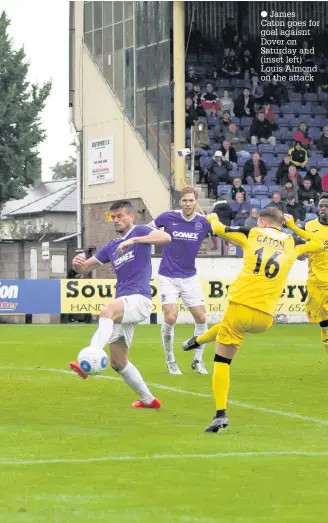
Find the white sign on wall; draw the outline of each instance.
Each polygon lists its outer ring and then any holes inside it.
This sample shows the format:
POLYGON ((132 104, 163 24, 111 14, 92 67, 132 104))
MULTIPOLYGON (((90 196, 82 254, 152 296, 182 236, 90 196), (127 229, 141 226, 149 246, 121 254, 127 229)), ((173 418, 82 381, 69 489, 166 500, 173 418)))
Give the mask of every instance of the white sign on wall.
POLYGON ((103 138, 88 140, 88 186, 92 185, 111 182, 114 182, 114 158, 113 137, 105 137, 103 138))
POLYGON ((48 242, 43 242, 42 245, 42 259, 45 260, 49 260, 50 258, 50 243, 48 242))

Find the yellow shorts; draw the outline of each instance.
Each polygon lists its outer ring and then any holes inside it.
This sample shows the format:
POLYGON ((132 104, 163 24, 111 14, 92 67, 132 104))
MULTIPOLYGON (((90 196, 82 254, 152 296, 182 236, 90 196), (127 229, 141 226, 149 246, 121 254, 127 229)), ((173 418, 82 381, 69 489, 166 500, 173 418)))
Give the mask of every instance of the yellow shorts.
POLYGON ((308 295, 306 303, 306 311, 308 318, 311 323, 319 323, 323 321, 328 320, 328 286, 320 287, 308 286, 308 295))
POLYGON ((259 310, 253 309, 245 305, 232 302, 229 302, 228 307, 220 324, 220 328, 217 335, 216 341, 226 345, 234 345, 238 347, 241 345, 246 333, 251 333, 255 334, 264 332, 272 326, 273 320, 272 316, 259 310))

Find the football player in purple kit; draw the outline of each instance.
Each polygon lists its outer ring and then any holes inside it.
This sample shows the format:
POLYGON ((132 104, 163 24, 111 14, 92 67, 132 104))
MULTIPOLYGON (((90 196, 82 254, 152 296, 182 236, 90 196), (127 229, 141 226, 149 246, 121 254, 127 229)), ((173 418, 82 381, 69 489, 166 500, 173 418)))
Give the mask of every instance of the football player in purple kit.
MULTIPOLYGON (((128 351, 132 341, 135 326, 149 317, 152 309, 150 282, 152 273, 151 254, 151 245, 168 244, 171 240, 169 233, 155 230, 145 225, 134 225, 135 214, 130 201, 122 200, 112 204, 110 208, 110 214, 115 230, 121 237, 112 240, 101 247, 90 259, 86 260, 84 255, 78 254, 73 261, 73 268, 77 273, 87 274, 100 265, 111 262, 117 277, 116 294, 115 299, 106 305, 101 312, 98 328, 91 340, 90 347, 96 349, 103 349, 109 344, 111 367, 120 374, 126 383, 139 395, 140 399, 130 406, 137 408, 160 408, 160 401, 152 395, 138 370, 128 359, 128 351)), ((76 362, 71 362, 70 366, 78 375, 84 379, 88 377, 76 362)))
MULTIPOLYGON (((163 213, 148 225, 163 229, 171 235, 171 242, 163 246, 163 252, 158 274, 160 296, 164 317, 161 329, 162 340, 168 372, 175 375, 182 374, 175 360, 173 347, 174 343, 174 328, 178 315, 178 300, 180 296, 184 306, 189 309, 195 321, 194 333, 203 333, 207 331, 206 312, 201 285, 196 273, 195 260, 203 241, 211 232, 211 226, 204 216, 196 212, 197 198, 197 193, 192 187, 185 187, 180 193, 180 204, 181 210, 174 210, 163 213)), ((200 374, 208 374, 202 357, 205 345, 201 345, 195 352, 191 367, 200 374)))

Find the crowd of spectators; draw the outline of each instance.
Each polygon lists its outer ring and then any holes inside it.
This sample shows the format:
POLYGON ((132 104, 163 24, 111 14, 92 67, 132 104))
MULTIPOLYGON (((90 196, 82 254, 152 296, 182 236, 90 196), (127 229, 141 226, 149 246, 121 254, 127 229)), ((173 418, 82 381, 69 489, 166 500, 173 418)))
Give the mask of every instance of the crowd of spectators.
MULTIPOLYGON (((272 78, 270 82, 262 83, 259 77, 259 48, 256 41, 246 36, 239 39, 231 19, 222 34, 222 47, 217 54, 211 54, 208 48, 205 62, 200 59, 200 48, 196 44, 197 62, 193 63, 187 57, 186 90, 186 113, 187 147, 190 143, 191 126, 193 127, 196 164, 199 170, 200 182, 208 184, 208 196, 216 201, 216 211, 225 224, 255 226, 259 210, 267 206, 275 206, 291 214, 299 224, 316 216, 319 193, 328 189, 328 60, 322 51, 315 57, 311 56, 311 60, 318 65, 319 72, 313 85, 287 82, 283 84, 272 78)), ((309 42, 302 42, 303 47, 309 46, 309 42)), ((206 48, 203 40, 202 49, 206 48)))

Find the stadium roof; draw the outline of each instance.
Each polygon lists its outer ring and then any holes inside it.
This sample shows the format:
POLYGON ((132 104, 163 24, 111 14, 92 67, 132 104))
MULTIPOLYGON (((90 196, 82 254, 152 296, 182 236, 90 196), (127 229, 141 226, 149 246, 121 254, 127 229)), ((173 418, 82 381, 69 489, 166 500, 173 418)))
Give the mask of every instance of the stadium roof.
POLYGON ((6 203, 3 207, 1 214, 1 219, 7 219, 24 215, 41 214, 45 212, 66 213, 76 213, 76 180, 60 180, 50 182, 40 183, 37 187, 31 188, 23 199, 17 200, 12 200, 6 203))

